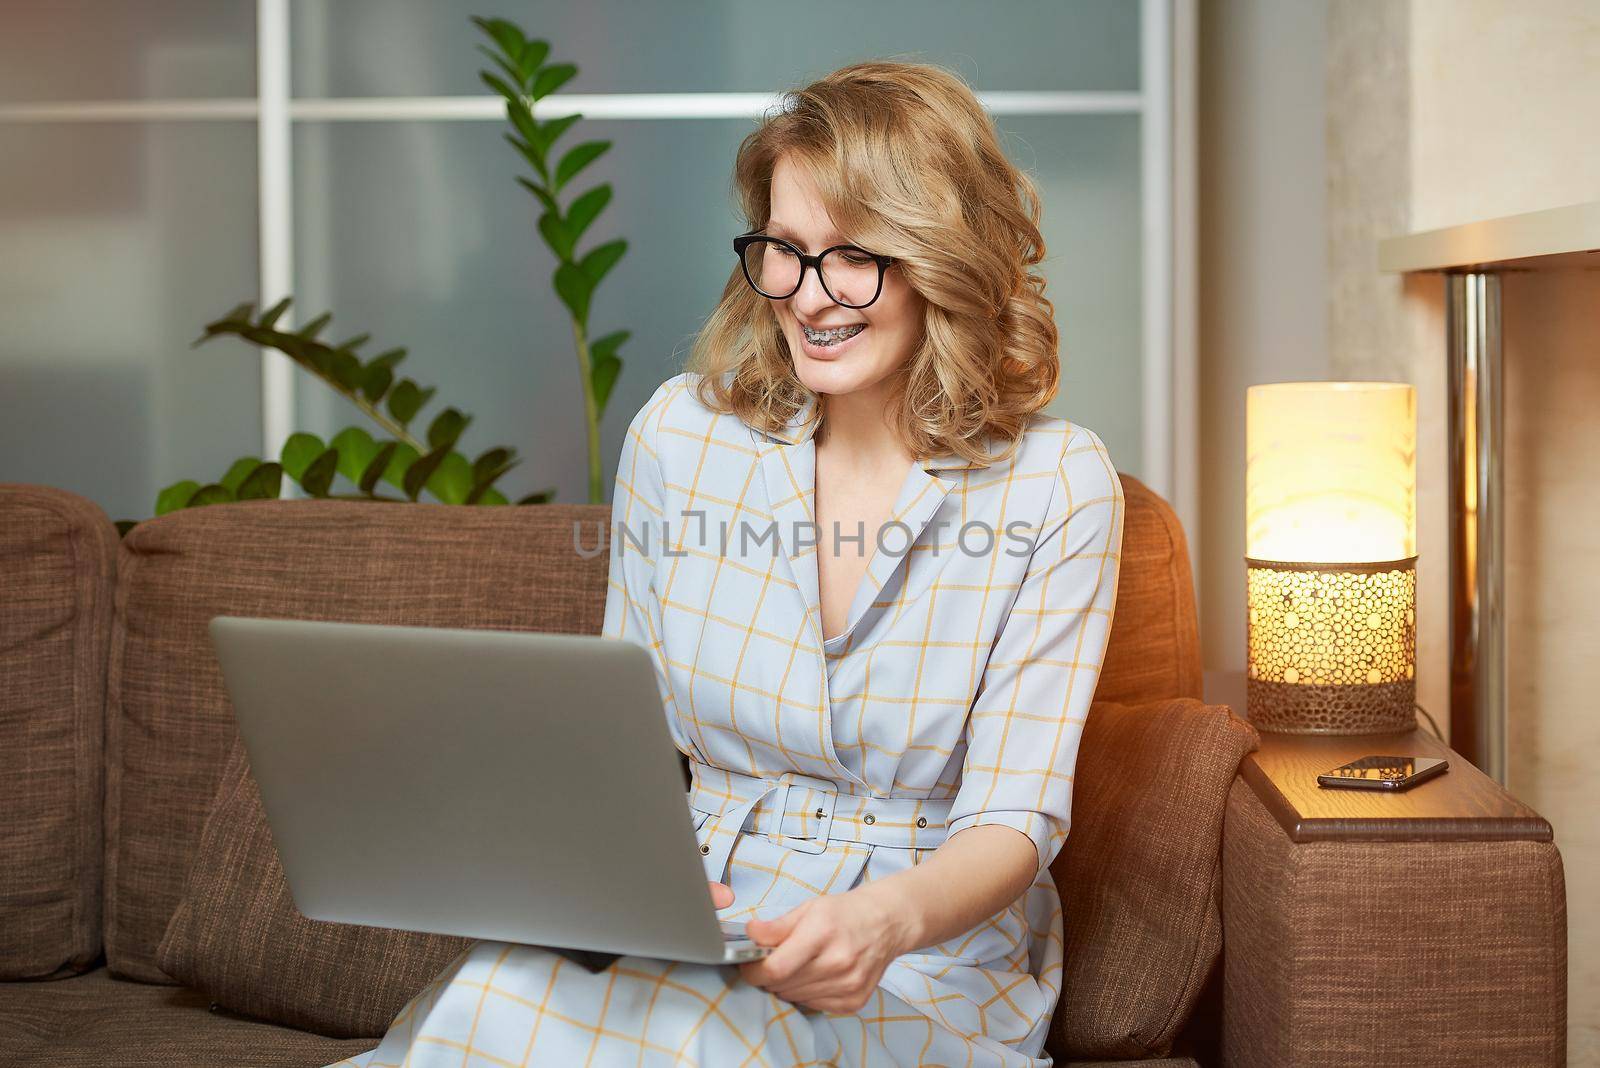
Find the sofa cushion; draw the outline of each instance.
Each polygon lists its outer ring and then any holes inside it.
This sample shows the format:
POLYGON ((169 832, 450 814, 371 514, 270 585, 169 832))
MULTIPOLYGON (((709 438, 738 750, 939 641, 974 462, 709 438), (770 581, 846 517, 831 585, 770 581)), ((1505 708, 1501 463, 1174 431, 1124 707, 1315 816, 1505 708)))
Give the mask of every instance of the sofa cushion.
POLYGON ((472 944, 473 939, 307 919, 297 910, 289 891, 242 742, 234 741, 211 812, 205 820, 183 899, 158 950, 158 965, 175 979, 204 991, 212 1001, 244 1015, 334 1037, 381 1037, 408 1000, 472 944))
POLYGON ((1098 699, 1133 704, 1166 697, 1202 697, 1203 677, 1194 586, 1185 533, 1172 506, 1135 477, 1118 472, 1124 491, 1126 512, 1119 581, 1110 636, 1095 694, 1098 699))
POLYGON ((247 1019, 225 1011, 209 1011, 206 995, 194 990, 119 980, 102 967, 90 973, 54 982, 0 984, 0 1064, 60 1068, 103 1068, 120 1065, 159 1065, 163 1068, 214 1068, 244 1064, 257 1068, 306 1068, 330 1064, 374 1048, 378 1043, 370 1039, 339 1040, 247 1019))
POLYGON ((340 500, 280 500, 227 503, 182 510, 142 522, 123 538, 109 672, 106 772, 105 948, 110 969, 118 976, 171 984, 154 955, 180 899, 197 840, 237 728, 205 626, 216 614, 599 634, 603 618, 608 558, 604 545, 610 511, 604 505, 464 506, 340 500))
POLYGON ((1054 1016, 1048 1047, 1058 1059, 1134 1058, 1168 1055, 1217 959, 1221 944, 1220 892, 1222 823, 1229 789, 1242 758, 1258 744, 1255 730, 1225 707, 1181 697, 1134 706, 1098 700, 1088 714, 1075 771, 1071 827, 1068 842, 1051 868, 1063 901, 1065 953, 1062 993, 1054 1016))
POLYGON ((0 979, 51 978, 83 971, 96 959, 101 949, 102 777, 106 661, 118 534, 100 506, 71 492, 39 486, 0 483, 0 815, 0 979))

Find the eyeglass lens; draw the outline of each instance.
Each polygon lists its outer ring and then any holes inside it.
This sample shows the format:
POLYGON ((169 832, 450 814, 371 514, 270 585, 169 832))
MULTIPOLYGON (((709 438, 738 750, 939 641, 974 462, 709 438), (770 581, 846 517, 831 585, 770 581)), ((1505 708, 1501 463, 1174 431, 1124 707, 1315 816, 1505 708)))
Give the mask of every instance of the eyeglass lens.
MULTIPOLYGON (((839 303, 860 306, 875 298, 880 282, 880 267, 877 260, 847 249, 835 249, 828 252, 821 261, 822 283, 829 294, 839 303)), ((775 241, 759 239, 750 243, 744 250, 745 266, 749 278, 763 295, 776 299, 792 295, 798 288, 802 265, 792 249, 775 241)))

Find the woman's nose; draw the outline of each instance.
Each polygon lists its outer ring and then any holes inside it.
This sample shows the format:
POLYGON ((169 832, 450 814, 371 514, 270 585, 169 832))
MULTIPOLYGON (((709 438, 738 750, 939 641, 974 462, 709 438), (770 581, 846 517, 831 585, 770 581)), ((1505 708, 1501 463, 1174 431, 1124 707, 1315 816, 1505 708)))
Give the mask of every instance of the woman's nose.
POLYGON ((802 273, 799 289, 789 297, 794 310, 803 317, 810 318, 827 311, 835 302, 821 283, 819 273, 815 268, 807 267, 802 273))

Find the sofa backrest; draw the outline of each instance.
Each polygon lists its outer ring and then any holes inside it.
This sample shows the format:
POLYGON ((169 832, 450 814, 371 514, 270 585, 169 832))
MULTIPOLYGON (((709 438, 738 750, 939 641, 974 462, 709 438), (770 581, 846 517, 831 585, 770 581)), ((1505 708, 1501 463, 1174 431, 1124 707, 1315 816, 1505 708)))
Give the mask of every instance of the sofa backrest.
MULTIPOLYGON (((153 982, 170 982, 154 961, 156 948, 180 899, 196 840, 235 733, 233 716, 205 626, 217 614, 598 634, 606 598, 608 505, 480 507, 336 500, 243 501, 186 509, 140 523, 121 541, 106 676, 104 945, 113 974, 153 982)), ((1122 475, 1127 508, 1116 615, 1097 697, 1132 704, 1164 697, 1200 696, 1199 646, 1186 542, 1171 507, 1136 479, 1122 475)), ((0 496, 0 529, 22 523, 15 493, 0 496)), ((115 531, 96 508, 82 523, 114 541, 115 531)), ((98 822, 99 795, 77 800, 91 822, 98 822)), ((43 716, 71 717, 71 703, 58 699, 43 716)), ((8 558, 0 575, 6 591, 17 585, 8 558)), ((14 602, 4 611, 26 616, 30 609, 14 602)))
POLYGON ((1124 491, 1126 510, 1118 590, 1105 660, 1094 698, 1131 705, 1172 697, 1203 698, 1203 675, 1195 593, 1186 536, 1172 505, 1135 477, 1118 472, 1124 491))
POLYGON ((0 483, 0 980, 57 978, 87 969, 101 948, 101 838, 102 746, 106 651, 110 630, 117 533, 102 509, 73 493, 42 486, 0 483))
MULTIPOLYGON (((106 799, 105 949, 113 974, 154 982, 167 981, 154 955, 182 892, 192 851, 237 728, 206 628, 215 614, 597 634, 602 624, 608 559, 604 550, 608 510, 567 505, 476 507, 338 500, 245 501, 181 510, 137 525, 123 540, 108 677, 106 799), (574 549, 575 530, 597 550, 584 555, 574 549)), ((382 670, 382 665, 351 664, 351 671, 382 670)))

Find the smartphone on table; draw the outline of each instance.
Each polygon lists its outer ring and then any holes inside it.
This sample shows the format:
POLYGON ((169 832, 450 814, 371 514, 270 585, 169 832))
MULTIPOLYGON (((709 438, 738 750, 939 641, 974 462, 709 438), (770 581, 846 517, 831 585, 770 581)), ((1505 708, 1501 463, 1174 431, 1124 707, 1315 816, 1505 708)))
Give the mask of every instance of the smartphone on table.
POLYGON ((1442 758, 1408 756, 1374 755, 1360 758, 1318 775, 1319 786, 1327 787, 1388 790, 1392 791, 1403 790, 1444 773, 1448 768, 1448 761, 1442 758))

